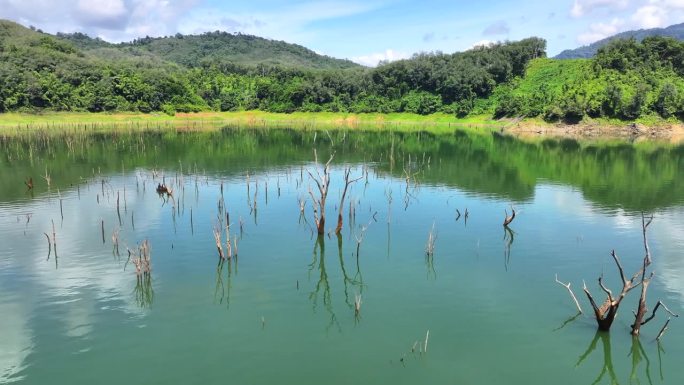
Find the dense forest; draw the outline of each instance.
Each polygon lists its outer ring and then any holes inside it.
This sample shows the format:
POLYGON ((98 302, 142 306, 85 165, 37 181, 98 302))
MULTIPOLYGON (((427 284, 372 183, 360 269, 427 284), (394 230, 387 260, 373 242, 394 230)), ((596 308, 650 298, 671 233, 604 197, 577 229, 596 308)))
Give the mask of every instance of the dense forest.
POLYGON ((549 121, 579 122, 585 117, 604 117, 632 120, 644 116, 660 116, 664 118, 681 118, 684 88, 684 43, 666 37, 651 37, 641 40, 615 40, 599 50, 593 59, 563 60, 546 59, 544 39, 531 38, 515 42, 505 42, 454 54, 422 53, 405 60, 382 64, 376 68, 367 68, 345 61, 318 55, 300 46, 248 36, 215 32, 198 35, 139 39, 129 43, 112 44, 80 34, 59 34, 55 36, 25 28, 12 22, 0 21, 0 111, 105 111, 174 112, 258 110, 278 112, 310 111, 444 113, 457 115, 486 114, 502 117, 542 117, 549 121))

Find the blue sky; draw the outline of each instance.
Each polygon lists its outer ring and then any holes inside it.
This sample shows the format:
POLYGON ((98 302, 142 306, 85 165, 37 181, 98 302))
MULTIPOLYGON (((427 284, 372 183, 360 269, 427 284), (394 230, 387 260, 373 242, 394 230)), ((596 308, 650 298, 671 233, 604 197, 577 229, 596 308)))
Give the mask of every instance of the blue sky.
POLYGON ((290 0, 286 1, 264 0, 230 1, 208 0, 0 0, 0 17, 17 21, 25 25, 33 25, 48 32, 82 32, 111 41, 131 40, 136 37, 170 35, 179 32, 187 34, 216 30, 246 33, 299 44, 331 56, 351 59, 366 65, 374 65, 379 60, 392 60, 407 57, 416 52, 437 50, 449 53, 468 49, 475 45, 493 41, 516 40, 532 36, 544 37, 548 43, 548 53, 552 56, 564 49, 584 45, 624 30, 659 27, 684 22, 684 0, 520 0, 464 1, 428 0, 420 1, 398 0, 290 0))

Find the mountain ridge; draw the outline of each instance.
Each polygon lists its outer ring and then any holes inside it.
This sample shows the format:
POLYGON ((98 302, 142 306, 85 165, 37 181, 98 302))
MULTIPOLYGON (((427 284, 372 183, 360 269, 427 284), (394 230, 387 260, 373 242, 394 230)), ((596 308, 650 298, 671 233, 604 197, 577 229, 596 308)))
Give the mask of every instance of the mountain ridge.
POLYGON ((313 69, 335 69, 362 68, 362 66, 347 59, 341 59, 319 54, 301 45, 244 34, 234 34, 219 31, 209 32, 197 35, 183 35, 179 33, 173 36, 155 37, 142 37, 128 42, 112 43, 78 32, 49 34, 33 28, 28 28, 13 21, 0 19, 0 39, 33 42, 51 38, 62 44, 71 45, 74 51, 79 51, 83 54, 106 60, 133 60, 142 58, 173 63, 189 68, 201 66, 204 62, 229 62, 235 65, 253 67, 259 65, 290 67, 313 69))
POLYGON ((663 28, 641 29, 622 32, 587 45, 573 49, 566 49, 554 57, 554 59, 577 59, 594 57, 600 48, 605 46, 614 40, 621 39, 628 39, 633 38, 640 41, 647 37, 654 36, 658 36, 671 37, 680 40, 684 40, 684 23, 679 23, 663 28))

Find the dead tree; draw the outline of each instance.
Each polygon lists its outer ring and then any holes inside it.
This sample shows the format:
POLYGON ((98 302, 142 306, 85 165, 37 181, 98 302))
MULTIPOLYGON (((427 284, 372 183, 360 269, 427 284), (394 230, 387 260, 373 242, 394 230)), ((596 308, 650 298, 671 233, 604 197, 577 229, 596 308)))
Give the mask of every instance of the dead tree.
POLYGON ((505 218, 503 224, 504 227, 508 227, 509 224, 515 219, 516 213, 514 208, 512 207, 511 206, 512 214, 511 213, 510 217, 505 209, 505 218))
MULTIPOLYGON (((638 337, 640 333, 640 328, 654 318, 658 309, 662 306, 671 316, 679 317, 671 311, 660 301, 655 306, 651 315, 647 319, 645 317, 648 310, 646 302, 646 296, 648 287, 654 274, 652 271, 647 277, 646 269, 652 263, 647 237, 647 229, 653 219, 652 214, 647 220, 642 212, 642 227, 643 241, 645 252, 641 274, 641 292, 637 310, 634 314, 635 316, 635 322, 631 326, 631 334, 636 337, 638 337)), ((663 329, 667 327, 668 320, 658 336, 658 339, 662 334, 663 329)))
POLYGON ((601 306, 598 306, 592 295, 584 282, 583 289, 594 311, 595 317, 598 325, 598 329, 602 331, 609 331, 612 324, 617 314, 620 305, 627 293, 636 287, 642 284, 636 279, 643 274, 644 268, 641 269, 634 274, 632 278, 628 280, 625 275, 622 265, 614 249, 611 254, 619 272, 622 283, 622 288, 619 294, 615 297, 610 289, 606 287, 603 281, 603 276, 598 277, 598 283, 602 290, 606 293, 607 297, 601 306))
POLYGON ((343 218, 342 213, 343 215, 344 202, 349 186, 354 183, 362 179, 363 175, 355 179, 350 180, 350 176, 351 168, 347 167, 344 172, 344 180, 345 184, 340 201, 338 216, 337 226, 335 232, 335 233, 339 235, 342 229, 343 225, 343 218))
POLYGON ((651 263, 651 257, 646 234, 646 230, 653 220, 652 214, 647 222, 642 212, 642 227, 643 241, 645 252, 641 274, 641 291, 637 311, 635 314, 635 321, 631 328, 632 329, 631 334, 634 336, 638 336, 640 332, 640 327, 650 320, 655 316, 655 311, 659 308, 660 303, 655 307, 653 316, 648 319, 648 321, 644 321, 644 317, 647 311, 648 311, 646 303, 646 296, 648 287, 654 274, 653 272, 647 277, 647 268, 651 263))
POLYGON ((660 300, 653 311, 652 315, 647 318, 644 317, 648 311, 646 303, 646 295, 648 287, 654 274, 648 274, 647 269, 651 265, 652 261, 647 239, 647 229, 653 219, 653 215, 647 220, 642 212, 642 230, 645 253, 641 268, 628 281, 620 261, 614 250, 610 253, 617 267, 622 284, 622 288, 617 297, 604 285, 602 275, 598 280, 599 285, 606 294, 607 298, 601 306, 597 305, 585 283, 583 288, 592 306, 598 325, 598 329, 602 331, 609 331, 614 320, 621 302, 629 291, 637 287, 641 286, 641 294, 637 310, 635 313, 635 321, 632 327, 631 335, 638 336, 642 326, 654 318, 657 310, 662 306, 670 315, 677 317, 677 315, 671 312, 660 300))
POLYGON ((314 148, 314 155, 315 169, 317 177, 315 177, 311 172, 307 170, 310 177, 316 184, 319 191, 319 198, 317 199, 314 195, 310 185, 309 188, 309 193, 312 199, 314 207, 314 218, 318 234, 322 236, 325 232, 325 206, 330 182, 329 167, 335 154, 332 154, 324 166, 322 174, 321 173, 318 166, 318 159, 316 150, 314 148))

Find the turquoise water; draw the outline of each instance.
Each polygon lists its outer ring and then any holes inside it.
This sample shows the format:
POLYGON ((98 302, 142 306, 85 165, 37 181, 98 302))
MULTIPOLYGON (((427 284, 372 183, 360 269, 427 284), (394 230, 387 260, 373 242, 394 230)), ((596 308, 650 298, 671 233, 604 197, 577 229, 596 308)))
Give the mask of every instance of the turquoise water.
POLYGON ((70 146, 61 141, 7 139, 2 143, 0 224, 0 383, 41 384, 185 384, 228 383, 247 384, 451 383, 478 384, 591 384, 601 375, 599 382, 681 384, 684 380, 684 325, 675 318, 660 343, 654 340, 668 316, 663 312, 644 328, 639 341, 628 335, 639 291, 629 294, 610 334, 598 334, 581 287, 584 279, 596 297, 601 297, 596 279, 602 274, 615 292, 620 284, 609 251, 616 249, 630 277, 642 261, 641 210, 656 214, 648 233, 656 274, 648 292, 651 307, 661 298, 674 313, 684 313, 684 228, 681 166, 684 152, 679 148, 640 149, 629 145, 589 145, 550 141, 535 146, 495 136, 450 136, 331 133, 226 131, 219 134, 177 134, 82 138, 70 146), (323 163, 333 151, 326 235, 317 238, 309 189, 317 190, 306 171, 314 172, 313 147, 323 163), (228 210, 231 236, 238 239, 238 256, 220 264, 212 230, 224 222, 218 202, 228 210), (145 239, 151 244, 151 278, 139 280, 127 254, 145 239), (352 177, 364 177, 350 188, 344 207, 344 226, 339 239, 334 232, 345 167, 350 167, 352 177), (555 282, 555 275, 572 286, 586 313, 575 318, 576 309, 566 290, 555 282), (500 226, 511 205, 517 210, 512 236, 500 226), (163 182, 173 188, 173 200, 158 196, 154 187, 163 182), (433 225, 436 239, 432 258, 424 252, 433 225), (47 256, 53 221, 57 248, 47 256), (118 230, 120 256, 115 253, 112 234, 118 230), (36 187, 28 192, 23 183, 30 175, 36 187), (354 310, 356 297, 361 297, 360 313, 354 310), (300 213, 300 200, 306 200, 304 215, 300 213))

